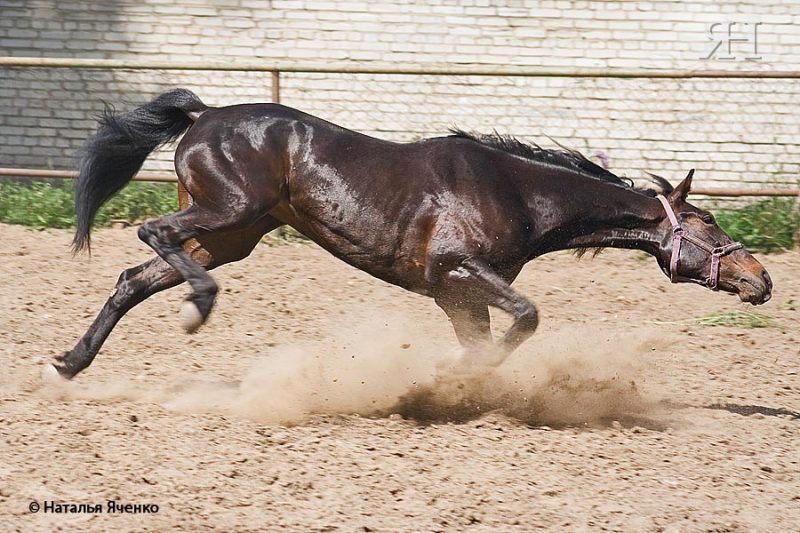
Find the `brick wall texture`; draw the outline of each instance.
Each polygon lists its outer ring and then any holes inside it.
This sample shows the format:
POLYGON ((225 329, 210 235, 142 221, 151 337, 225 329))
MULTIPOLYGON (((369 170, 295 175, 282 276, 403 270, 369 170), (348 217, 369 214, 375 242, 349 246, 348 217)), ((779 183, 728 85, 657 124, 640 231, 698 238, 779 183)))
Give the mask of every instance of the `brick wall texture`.
MULTIPOLYGON (((193 61, 257 61, 329 66, 363 64, 389 67, 401 63, 434 66, 453 65, 761 70, 800 70, 800 2, 771 0, 713 1, 422 0, 390 1, 234 0, 102 0, 94 2, 66 0, 0 0, 0 55, 193 61)), ((547 136, 591 155, 604 152, 615 172, 637 178, 647 169, 676 180, 690 167, 698 168, 696 183, 703 186, 747 187, 797 184, 800 173, 800 80, 715 79, 702 80, 317 74, 283 73, 281 80, 281 102, 368 134, 399 141, 444 134, 450 126, 481 131, 498 130, 549 145, 547 136)), ((0 68, 0 166, 73 168, 75 152, 93 129, 103 99, 122 109, 176 85, 193 89, 209 106, 271 100, 270 73, 0 68)), ((171 151, 167 148, 146 164, 147 169, 171 169, 171 151)))

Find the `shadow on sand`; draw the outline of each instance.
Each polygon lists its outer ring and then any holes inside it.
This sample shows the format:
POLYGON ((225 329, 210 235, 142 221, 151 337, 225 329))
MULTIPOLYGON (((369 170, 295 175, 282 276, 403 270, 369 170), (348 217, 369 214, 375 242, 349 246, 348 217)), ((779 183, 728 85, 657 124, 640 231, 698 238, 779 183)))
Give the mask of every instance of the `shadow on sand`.
POLYGON ((418 387, 401 396, 393 406, 375 413, 379 416, 398 414, 421 425, 441 423, 466 423, 490 414, 497 414, 532 427, 546 426, 557 429, 570 427, 599 428, 618 425, 622 427, 640 427, 656 431, 664 431, 669 425, 658 416, 663 411, 656 402, 646 400, 640 393, 634 381, 626 381, 619 379, 576 379, 565 374, 554 376, 545 383, 535 388, 514 389, 505 384, 485 377, 451 376, 440 378, 433 384, 418 387))

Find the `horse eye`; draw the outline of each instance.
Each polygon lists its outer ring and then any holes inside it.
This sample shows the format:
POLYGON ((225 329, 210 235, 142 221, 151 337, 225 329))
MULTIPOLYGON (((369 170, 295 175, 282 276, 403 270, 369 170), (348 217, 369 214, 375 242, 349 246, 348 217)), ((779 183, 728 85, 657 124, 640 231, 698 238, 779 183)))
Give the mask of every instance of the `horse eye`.
POLYGON ((710 214, 706 214, 702 216, 702 220, 707 224, 714 224, 715 222, 714 216, 710 214))

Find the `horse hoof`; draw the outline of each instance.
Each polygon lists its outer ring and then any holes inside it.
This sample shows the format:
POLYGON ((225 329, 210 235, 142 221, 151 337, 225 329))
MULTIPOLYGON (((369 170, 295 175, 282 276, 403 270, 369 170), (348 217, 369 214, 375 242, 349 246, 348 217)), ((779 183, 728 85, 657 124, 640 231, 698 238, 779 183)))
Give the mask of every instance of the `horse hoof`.
POLYGON ((194 302, 190 301, 185 301, 181 307, 180 318, 181 325, 186 332, 190 334, 196 332, 204 322, 203 316, 194 302))
POLYGON ((41 378, 45 383, 54 384, 64 383, 68 381, 65 377, 60 374, 56 367, 52 364, 48 364, 43 368, 41 378))

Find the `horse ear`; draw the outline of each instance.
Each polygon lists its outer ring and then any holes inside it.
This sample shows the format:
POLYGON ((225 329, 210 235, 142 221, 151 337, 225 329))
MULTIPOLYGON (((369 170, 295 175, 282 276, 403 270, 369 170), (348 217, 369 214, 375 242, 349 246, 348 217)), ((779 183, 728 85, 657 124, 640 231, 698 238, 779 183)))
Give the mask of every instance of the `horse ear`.
POLYGON ((686 177, 670 194, 670 200, 677 200, 679 199, 685 201, 691 188, 693 176, 696 169, 691 169, 688 173, 686 177))

